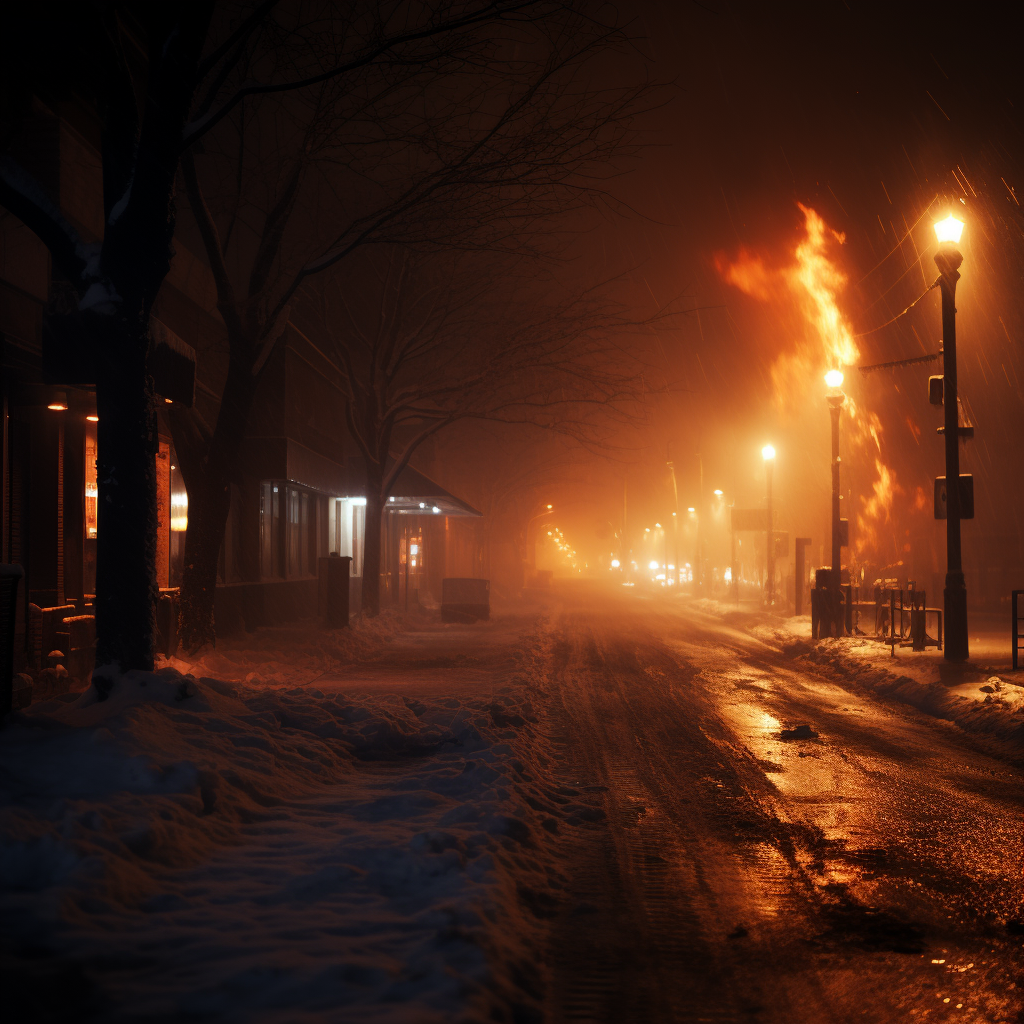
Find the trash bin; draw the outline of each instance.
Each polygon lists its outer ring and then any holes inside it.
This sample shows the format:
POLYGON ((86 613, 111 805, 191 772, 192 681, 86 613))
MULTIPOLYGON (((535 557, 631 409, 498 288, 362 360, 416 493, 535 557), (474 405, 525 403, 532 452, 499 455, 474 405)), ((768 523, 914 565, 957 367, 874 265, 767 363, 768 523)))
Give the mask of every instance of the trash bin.
POLYGON ((352 557, 333 554, 318 559, 318 614, 323 621, 326 628, 333 629, 349 626, 349 580, 352 557))
POLYGON ((443 622, 470 622, 482 619, 489 620, 489 580, 472 578, 444 578, 442 584, 441 618, 443 622))

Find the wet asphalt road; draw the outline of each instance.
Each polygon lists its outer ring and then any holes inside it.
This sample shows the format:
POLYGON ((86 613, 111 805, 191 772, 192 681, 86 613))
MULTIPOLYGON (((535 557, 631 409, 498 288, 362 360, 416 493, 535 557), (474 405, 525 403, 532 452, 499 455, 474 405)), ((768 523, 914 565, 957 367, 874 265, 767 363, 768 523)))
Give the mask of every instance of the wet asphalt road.
POLYGON ((1019 764, 994 756, 953 726, 825 678, 815 669, 723 623, 634 593, 598 600, 581 593, 568 596, 555 614, 551 670, 556 686, 556 735, 565 785, 605 786, 606 821, 590 825, 572 845, 563 866, 573 883, 565 908, 551 923, 549 1018, 555 1022, 889 1022, 906 1021, 1017 1022, 1022 1017, 1021 936, 1021 792, 1019 764))

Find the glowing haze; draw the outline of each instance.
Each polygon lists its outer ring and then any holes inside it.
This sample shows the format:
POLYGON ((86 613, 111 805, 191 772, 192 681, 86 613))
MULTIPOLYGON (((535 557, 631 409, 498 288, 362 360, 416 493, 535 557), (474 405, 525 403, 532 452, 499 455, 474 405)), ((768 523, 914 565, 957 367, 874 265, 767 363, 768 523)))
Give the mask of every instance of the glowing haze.
POLYGON ((892 471, 882 459, 882 424, 876 413, 862 409, 848 391, 855 382, 847 369, 858 364, 861 354, 850 325, 838 303, 848 278, 834 259, 846 236, 830 228, 815 210, 798 203, 803 216, 802 234, 787 260, 780 265, 768 265, 762 256, 742 247, 734 259, 718 253, 714 265, 724 280, 772 310, 779 333, 779 347, 771 367, 774 400, 782 414, 793 418, 813 402, 815 408, 821 400, 824 372, 837 369, 845 372, 847 387, 843 421, 841 450, 864 468, 874 465, 874 477, 868 483, 868 495, 860 499, 851 538, 856 557, 881 556, 878 530, 891 520, 893 497, 901 491, 892 471))

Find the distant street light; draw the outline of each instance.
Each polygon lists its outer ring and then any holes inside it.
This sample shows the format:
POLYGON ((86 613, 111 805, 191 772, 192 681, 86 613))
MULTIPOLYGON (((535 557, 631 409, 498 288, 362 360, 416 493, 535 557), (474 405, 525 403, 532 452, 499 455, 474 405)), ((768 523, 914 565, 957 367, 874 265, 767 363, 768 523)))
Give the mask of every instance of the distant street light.
POLYGON ((765 464, 766 478, 766 546, 767 576, 765 590, 765 604, 770 608, 774 600, 774 548, 772 504, 772 480, 774 461, 777 452, 771 444, 767 444, 762 449, 762 456, 765 464))
POLYGON ((831 585, 829 589, 829 604, 828 613, 825 617, 829 636, 838 636, 844 633, 841 618, 841 524, 839 430, 841 409, 846 397, 840 388, 844 379, 842 372, 834 368, 825 374, 825 382, 829 389, 827 396, 831 419, 831 472, 832 494, 831 535, 831 585))
POLYGON ((944 658, 951 661, 966 661, 969 656, 966 589, 962 563, 961 538, 961 500, 960 489, 958 393, 957 384, 955 291, 963 258, 957 247, 963 230, 963 222, 950 214, 947 218, 934 224, 939 249, 934 258, 940 272, 941 307, 942 311, 944 434, 945 450, 947 547, 947 569, 944 592, 944 658))
MULTIPOLYGON (((524 544, 529 560, 528 564, 530 569, 536 572, 536 539, 531 548, 530 539, 531 527, 535 521, 552 513, 553 505, 549 503, 544 503, 543 510, 532 516, 527 522, 523 532, 524 544)), ((435 506, 432 511, 436 514, 439 513, 440 509, 435 506)), ((420 508, 425 507, 421 502, 420 508)))

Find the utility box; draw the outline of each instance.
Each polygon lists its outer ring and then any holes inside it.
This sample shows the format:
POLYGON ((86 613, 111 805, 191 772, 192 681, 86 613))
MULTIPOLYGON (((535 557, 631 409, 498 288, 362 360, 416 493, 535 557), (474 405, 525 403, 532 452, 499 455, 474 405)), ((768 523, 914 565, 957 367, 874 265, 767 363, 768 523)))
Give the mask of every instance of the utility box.
MULTIPOLYGON (((973 478, 972 474, 960 474, 959 482, 960 518, 969 520, 974 518, 974 501, 973 478)), ((934 491, 934 518, 938 520, 945 520, 947 516, 947 505, 946 478, 944 476, 935 478, 934 491)))
POLYGON ((489 580, 472 578, 446 578, 442 580, 441 622, 470 622, 489 619, 489 580))
POLYGON ((944 397, 944 377, 941 375, 931 375, 928 380, 928 393, 930 405, 943 405, 944 397))
POLYGON ((843 548, 849 548, 849 521, 845 518, 841 518, 839 521, 839 530, 840 546, 843 548))
POLYGON ((349 627, 349 580, 352 557, 333 555, 318 558, 318 615, 322 618, 325 628, 332 629, 349 627))

